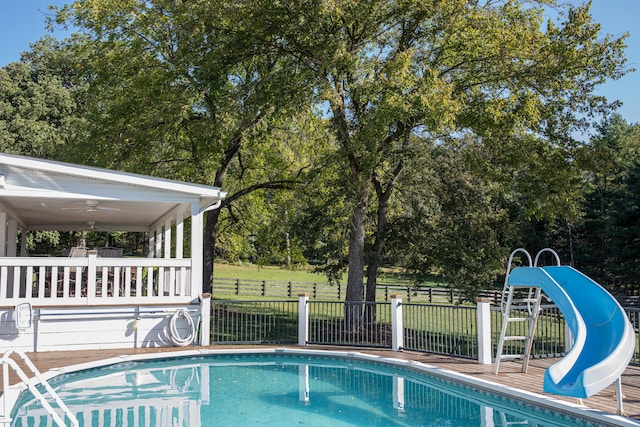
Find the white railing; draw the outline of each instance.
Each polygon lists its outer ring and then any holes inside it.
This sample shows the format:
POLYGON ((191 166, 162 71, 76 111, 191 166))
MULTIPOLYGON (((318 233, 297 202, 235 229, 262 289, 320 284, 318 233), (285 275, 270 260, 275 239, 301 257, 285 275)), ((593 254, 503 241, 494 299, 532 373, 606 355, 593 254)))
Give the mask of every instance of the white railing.
POLYGON ((199 295, 200 289, 191 283, 191 259, 139 258, 102 258, 92 254, 87 257, 71 257, 67 258, 45 257, 0 257, 0 295, 1 305, 12 306, 26 302, 36 305, 106 305, 113 304, 176 303, 189 302, 199 295))
POLYGON ((3 356, 1 360, 3 377, 3 388, 2 401, 3 413, 0 419, 0 424, 5 425, 11 422, 10 417, 10 409, 8 392, 9 388, 9 368, 10 366, 31 392, 40 402, 44 408, 58 426, 66 427, 66 425, 63 419, 53 408, 48 402, 44 395, 38 390, 37 385, 42 384, 49 395, 53 399, 72 425, 76 427, 79 425, 77 418, 71 412, 65 404, 25 353, 18 351, 8 350, 3 356), (18 355, 35 377, 29 378, 22 368, 11 357, 12 353, 18 355), (34 379, 38 382, 33 381, 34 379))

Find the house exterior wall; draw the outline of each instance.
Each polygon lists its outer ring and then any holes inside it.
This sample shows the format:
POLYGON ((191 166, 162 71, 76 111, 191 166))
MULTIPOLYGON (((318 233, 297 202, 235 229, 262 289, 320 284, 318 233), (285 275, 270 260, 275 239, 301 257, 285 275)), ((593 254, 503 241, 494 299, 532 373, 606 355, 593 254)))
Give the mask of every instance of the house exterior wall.
POLYGON ((0 308, 0 353, 10 349, 28 352, 44 351, 160 347, 170 347, 175 345, 170 338, 169 326, 172 316, 179 310, 185 310, 192 321, 192 328, 186 319, 178 316, 174 322, 178 337, 182 339, 193 334, 195 341, 200 342, 197 332, 203 305, 195 304, 179 305, 90 307, 61 307, 33 308, 31 326, 23 331, 16 327, 16 309, 0 308))

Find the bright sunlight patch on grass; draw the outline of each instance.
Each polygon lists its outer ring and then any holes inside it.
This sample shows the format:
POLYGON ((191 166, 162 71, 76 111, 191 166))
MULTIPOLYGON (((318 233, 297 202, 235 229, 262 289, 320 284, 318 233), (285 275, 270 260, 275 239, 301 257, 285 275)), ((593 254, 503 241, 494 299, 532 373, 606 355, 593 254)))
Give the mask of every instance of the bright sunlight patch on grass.
MULTIPOLYGON (((312 272, 310 266, 307 270, 302 269, 298 270, 289 270, 275 266, 262 266, 250 264, 235 265, 229 264, 220 264, 216 263, 214 267, 214 277, 221 279, 235 279, 265 281, 296 282, 318 283, 319 284, 328 283, 326 276, 322 274, 312 272)), ((380 273, 378 279, 378 284, 408 286, 413 286, 412 280, 406 276, 390 269, 383 269, 380 273)), ((439 287, 446 286, 434 275, 433 279, 419 285, 421 286, 430 287, 439 287)), ((346 273, 340 283, 346 283, 346 273)))

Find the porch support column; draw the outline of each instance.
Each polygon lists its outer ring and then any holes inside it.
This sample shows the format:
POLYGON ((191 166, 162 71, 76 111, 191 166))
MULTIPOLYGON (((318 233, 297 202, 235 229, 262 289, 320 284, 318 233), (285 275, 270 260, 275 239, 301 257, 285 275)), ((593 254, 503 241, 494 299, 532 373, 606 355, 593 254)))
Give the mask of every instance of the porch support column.
POLYGON ((4 257, 8 255, 6 255, 7 241, 8 243, 7 236, 7 216, 6 212, 0 212, 0 257, 4 257))
POLYGON ((203 283, 202 277, 203 271, 203 215, 200 211, 199 203, 197 202, 192 203, 191 232, 191 258, 192 262, 191 269, 191 296, 196 298, 202 293, 203 283))
POLYGON ((176 216, 176 251, 175 258, 179 259, 183 259, 184 255, 184 214, 180 211, 176 216))
POLYGON ((15 257, 17 252, 16 250, 17 232, 17 223, 15 219, 11 219, 7 221, 7 240, 6 238, 7 244, 6 255, 10 257, 15 257))
POLYGON ((155 231, 156 238, 155 239, 155 244, 154 257, 157 258, 161 258, 162 256, 162 237, 163 237, 161 225, 158 225, 155 231))
POLYGON ((172 236, 171 229, 172 223, 170 219, 165 220, 164 231, 164 258, 167 259, 171 258, 171 250, 172 236))
MULTIPOLYGON (((175 259, 184 259, 184 216, 183 212, 178 212, 175 217, 175 241, 175 259)), ((191 295, 191 283, 186 283, 188 278, 187 271, 183 268, 176 271, 176 290, 179 295, 191 295)))
POLYGON ((155 230, 149 230, 148 252, 148 257, 150 258, 154 258, 155 256, 155 230))
POLYGON ((191 296, 197 298, 199 297, 201 302, 201 327, 200 344, 206 346, 210 344, 210 339, 211 333, 210 329, 211 315, 211 294, 202 294, 203 283, 202 279, 203 267, 203 215, 200 211, 199 201, 191 203, 191 273, 190 277, 191 283, 190 287, 191 291, 191 296))

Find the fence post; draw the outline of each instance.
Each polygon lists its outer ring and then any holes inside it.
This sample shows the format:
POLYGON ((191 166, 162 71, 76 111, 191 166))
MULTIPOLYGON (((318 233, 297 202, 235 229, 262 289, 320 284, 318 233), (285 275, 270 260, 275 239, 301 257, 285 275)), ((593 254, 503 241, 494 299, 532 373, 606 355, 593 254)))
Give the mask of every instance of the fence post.
POLYGON ((404 334, 403 319, 402 306, 402 297, 399 295, 391 295, 391 309, 392 331, 392 351, 399 351, 403 348, 404 342, 403 343, 404 334))
POLYGON ((200 317, 201 315, 200 334, 200 340, 199 344, 202 346, 206 346, 210 345, 211 331, 211 293, 205 293, 200 296, 201 302, 201 310, 200 317))
POLYGON ((309 294, 303 293, 298 295, 299 299, 298 320, 298 345, 302 346, 306 346, 308 342, 309 334, 309 294))
POLYGON ((266 290, 267 286, 266 284, 266 280, 263 280, 262 283, 262 295, 263 297, 266 296, 266 290))
POLYGON ((491 298, 476 298, 477 308, 477 316, 478 362, 481 364, 491 365, 492 361, 492 350, 491 327, 491 298))

